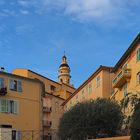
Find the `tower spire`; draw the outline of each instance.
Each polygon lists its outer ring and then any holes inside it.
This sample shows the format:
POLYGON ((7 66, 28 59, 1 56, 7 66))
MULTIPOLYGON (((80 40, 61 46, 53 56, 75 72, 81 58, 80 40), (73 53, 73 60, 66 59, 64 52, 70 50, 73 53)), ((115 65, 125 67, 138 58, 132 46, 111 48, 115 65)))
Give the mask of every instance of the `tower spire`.
POLYGON ((64 55, 63 55, 61 64, 59 68, 59 72, 58 70, 59 74, 58 79, 60 83, 64 83, 70 85, 70 78, 71 80, 70 72, 70 68, 67 62, 67 58, 65 54, 65 50, 64 52, 64 55))

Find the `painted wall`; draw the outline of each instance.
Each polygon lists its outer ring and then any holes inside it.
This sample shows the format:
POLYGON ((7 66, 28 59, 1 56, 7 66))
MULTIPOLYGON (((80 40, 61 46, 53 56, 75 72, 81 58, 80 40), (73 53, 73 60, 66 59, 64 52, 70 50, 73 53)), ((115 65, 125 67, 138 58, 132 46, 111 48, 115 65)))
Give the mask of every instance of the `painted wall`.
POLYGON ((0 72, 0 78, 4 78, 5 80, 5 85, 7 88, 7 94, 3 96, 0 96, 0 99, 13 100, 18 102, 18 111, 16 114, 8 113, 0 113, 0 124, 7 125, 12 125, 12 129, 20 131, 23 131, 21 132, 28 130, 38 131, 42 130, 42 108, 41 95, 43 92, 42 86, 41 83, 26 79, 11 75, 8 75, 5 73, 0 72), (11 79, 23 82, 22 83, 22 92, 14 91, 10 89, 10 79, 11 79))
MULTIPOLYGON (((127 84, 127 91, 128 93, 133 92, 131 93, 136 93, 136 91, 139 91, 140 93, 140 84, 137 83, 137 73, 140 72, 140 61, 137 62, 136 59, 136 52, 137 48, 140 48, 140 44, 138 44, 136 48, 130 55, 122 64, 117 70, 114 77, 115 78, 120 71, 123 70, 124 67, 127 63, 127 68, 130 68, 131 70, 131 76, 130 81, 126 82, 127 84)), ((123 86, 119 88, 115 88, 114 90, 115 90, 114 94, 109 98, 113 99, 116 99, 118 101, 122 100, 125 97, 124 92, 124 85, 126 84, 123 84, 123 86)))
POLYGON ((93 99, 93 100, 99 97, 105 98, 109 98, 111 90, 112 90, 111 85, 112 79, 113 77, 113 73, 109 73, 111 72, 107 70, 103 70, 101 71, 93 78, 84 85, 77 93, 78 94, 76 94, 64 105, 64 109, 65 111, 69 109, 73 106, 79 102, 80 102, 93 99), (97 78, 100 77, 100 81, 98 86, 97 82, 97 78), (91 85, 91 91, 89 88, 91 85))
POLYGON ((35 79, 34 78, 38 79, 44 83, 45 87, 45 91, 49 93, 51 93, 55 95, 59 95, 61 97, 65 99, 69 97, 75 90, 74 88, 65 84, 61 84, 57 82, 53 81, 52 80, 37 74, 29 70, 24 69, 20 69, 18 68, 14 70, 13 73, 19 75, 31 78, 35 79), (55 91, 53 90, 51 90, 51 86, 54 86, 55 87, 55 91), (69 91, 68 92, 68 93, 65 92, 69 91))

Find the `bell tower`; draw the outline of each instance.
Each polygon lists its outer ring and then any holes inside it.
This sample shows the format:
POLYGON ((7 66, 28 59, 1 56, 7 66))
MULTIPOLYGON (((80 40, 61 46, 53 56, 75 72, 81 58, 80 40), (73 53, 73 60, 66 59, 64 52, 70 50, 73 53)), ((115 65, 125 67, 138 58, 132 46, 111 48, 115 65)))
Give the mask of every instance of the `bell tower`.
POLYGON ((60 83, 64 83, 68 85, 70 85, 70 78, 71 80, 70 71, 71 71, 69 66, 67 62, 67 58, 64 52, 64 56, 63 54, 61 65, 59 67, 59 72, 58 70, 59 74, 58 79, 60 83))

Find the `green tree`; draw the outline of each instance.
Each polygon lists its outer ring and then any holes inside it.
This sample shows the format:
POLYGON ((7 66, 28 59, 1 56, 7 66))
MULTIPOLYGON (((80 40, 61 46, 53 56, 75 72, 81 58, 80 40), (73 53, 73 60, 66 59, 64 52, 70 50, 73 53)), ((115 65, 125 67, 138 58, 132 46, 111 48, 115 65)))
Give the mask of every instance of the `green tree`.
POLYGON ((135 106, 134 113, 133 113, 131 122, 130 127, 131 139, 134 140, 140 140, 140 124, 139 126, 140 122, 140 100, 139 103, 135 106))
POLYGON ((69 138, 72 140, 84 140, 88 137, 92 138, 103 137, 107 137, 114 136, 116 135, 116 131, 121 127, 121 124, 123 116, 121 110, 121 108, 116 102, 108 100, 109 99, 102 99, 98 98, 97 100, 93 101, 83 102, 78 104, 73 107, 63 115, 60 121, 58 134, 62 140, 68 140, 69 138))
POLYGON ((132 116, 134 120, 135 118, 136 111, 138 107, 137 106, 139 105, 140 101, 140 93, 137 91, 134 92, 128 93, 123 99, 121 102, 121 106, 123 114, 124 114, 123 127, 123 128, 127 134, 130 134, 130 129, 132 120, 132 116))

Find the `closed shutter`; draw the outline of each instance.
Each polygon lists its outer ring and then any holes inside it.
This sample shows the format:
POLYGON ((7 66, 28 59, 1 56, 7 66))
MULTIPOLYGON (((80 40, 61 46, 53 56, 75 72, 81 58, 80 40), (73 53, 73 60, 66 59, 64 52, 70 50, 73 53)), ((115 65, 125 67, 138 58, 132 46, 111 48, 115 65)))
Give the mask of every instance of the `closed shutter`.
POLYGON ((0 89, 3 88, 4 88, 4 78, 0 78, 0 89))
POLYGON ((1 98, 0 100, 0 113, 1 111, 2 106, 1 103, 1 98))
POLYGON ((17 83, 17 91, 22 92, 22 83, 23 82, 19 81, 17 83))
POLYGON ((14 101, 14 112, 12 113, 17 114, 19 113, 19 102, 18 101, 14 101))
POLYGON ((20 131, 16 131, 16 140, 21 140, 21 132, 20 131))
POLYGON ((1 112, 6 112, 6 100, 5 99, 1 99, 1 112))
POLYGON ((138 48, 136 52, 136 61, 138 62, 140 59, 140 48, 138 48))
POLYGON ((13 90, 14 88, 14 80, 10 79, 10 83, 9 88, 13 90))
POLYGON ((139 49, 139 61, 140 59, 140 47, 139 49))

